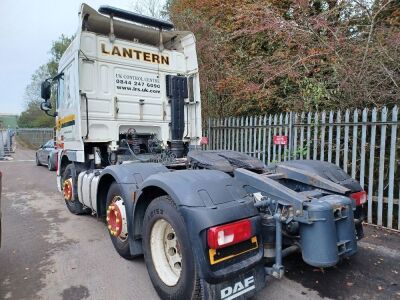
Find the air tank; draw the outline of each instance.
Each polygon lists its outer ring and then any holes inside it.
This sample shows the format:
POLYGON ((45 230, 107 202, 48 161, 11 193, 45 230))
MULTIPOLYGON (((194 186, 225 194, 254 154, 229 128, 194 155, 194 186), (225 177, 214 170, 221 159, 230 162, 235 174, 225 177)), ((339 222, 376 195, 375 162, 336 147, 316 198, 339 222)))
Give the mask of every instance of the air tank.
POLYGON ((313 200, 305 205, 305 210, 307 211, 310 222, 309 224, 303 223, 300 224, 300 240, 303 260, 310 265, 317 267, 328 267, 336 265, 341 257, 353 255, 357 251, 354 222, 352 208, 352 203, 350 199, 344 196, 330 195, 317 199, 313 200))

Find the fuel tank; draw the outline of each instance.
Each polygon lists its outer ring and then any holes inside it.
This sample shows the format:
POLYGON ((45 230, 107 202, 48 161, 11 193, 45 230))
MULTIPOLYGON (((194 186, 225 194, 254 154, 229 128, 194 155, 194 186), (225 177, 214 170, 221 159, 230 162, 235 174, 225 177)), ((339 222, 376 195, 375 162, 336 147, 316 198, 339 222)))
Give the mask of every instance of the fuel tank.
POLYGON ((79 201, 96 212, 97 204, 97 189, 100 176, 102 170, 91 170, 85 171, 80 173, 78 177, 78 193, 79 201))

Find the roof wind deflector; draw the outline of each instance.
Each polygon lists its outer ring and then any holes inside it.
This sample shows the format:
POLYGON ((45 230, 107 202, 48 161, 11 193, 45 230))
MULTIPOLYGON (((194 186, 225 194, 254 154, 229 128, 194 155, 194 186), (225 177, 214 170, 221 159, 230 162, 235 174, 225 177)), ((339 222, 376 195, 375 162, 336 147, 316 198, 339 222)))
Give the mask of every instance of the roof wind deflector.
POLYGON ((165 21, 150 17, 142 15, 110 6, 100 6, 98 11, 103 14, 108 15, 122 19, 130 21, 144 25, 166 30, 170 30, 174 28, 174 26, 171 22, 165 21))

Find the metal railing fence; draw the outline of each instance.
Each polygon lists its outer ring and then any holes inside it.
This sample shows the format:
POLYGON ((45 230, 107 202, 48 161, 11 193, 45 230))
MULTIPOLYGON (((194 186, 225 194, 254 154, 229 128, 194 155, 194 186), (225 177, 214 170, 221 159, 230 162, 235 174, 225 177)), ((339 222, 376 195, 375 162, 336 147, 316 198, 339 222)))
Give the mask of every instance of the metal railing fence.
POLYGON ((209 140, 207 149, 226 149, 244 152, 261 160, 266 164, 293 159, 308 159, 326 161, 334 163, 342 168, 360 183, 368 193, 368 222, 377 225, 393 229, 400 229, 399 214, 400 182, 399 145, 398 130, 399 125, 398 114, 398 106, 391 109, 384 107, 380 109, 357 109, 344 111, 287 113, 260 116, 213 119, 209 119, 205 130, 209 140), (287 144, 274 145, 274 136, 286 136, 287 144))
POLYGON ((15 151, 15 141, 14 143, 15 130, 10 128, 6 129, 0 129, 0 159, 4 159, 7 155, 8 156, 15 151))
POLYGON ((21 141, 25 143, 29 146, 34 148, 38 148, 49 140, 54 138, 54 129, 52 128, 20 128, 16 130, 16 135, 21 141))

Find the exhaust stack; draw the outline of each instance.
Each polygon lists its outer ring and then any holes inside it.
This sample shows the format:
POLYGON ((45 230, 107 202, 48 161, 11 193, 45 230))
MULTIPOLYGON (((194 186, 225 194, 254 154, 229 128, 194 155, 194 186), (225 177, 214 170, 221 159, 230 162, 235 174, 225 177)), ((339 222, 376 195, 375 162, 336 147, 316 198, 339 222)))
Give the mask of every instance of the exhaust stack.
POLYGON ((183 136, 185 123, 184 116, 184 99, 188 97, 187 78, 183 76, 178 76, 166 75, 166 83, 167 95, 169 98, 169 102, 171 105, 171 152, 175 154, 177 158, 183 157, 184 151, 183 136))

